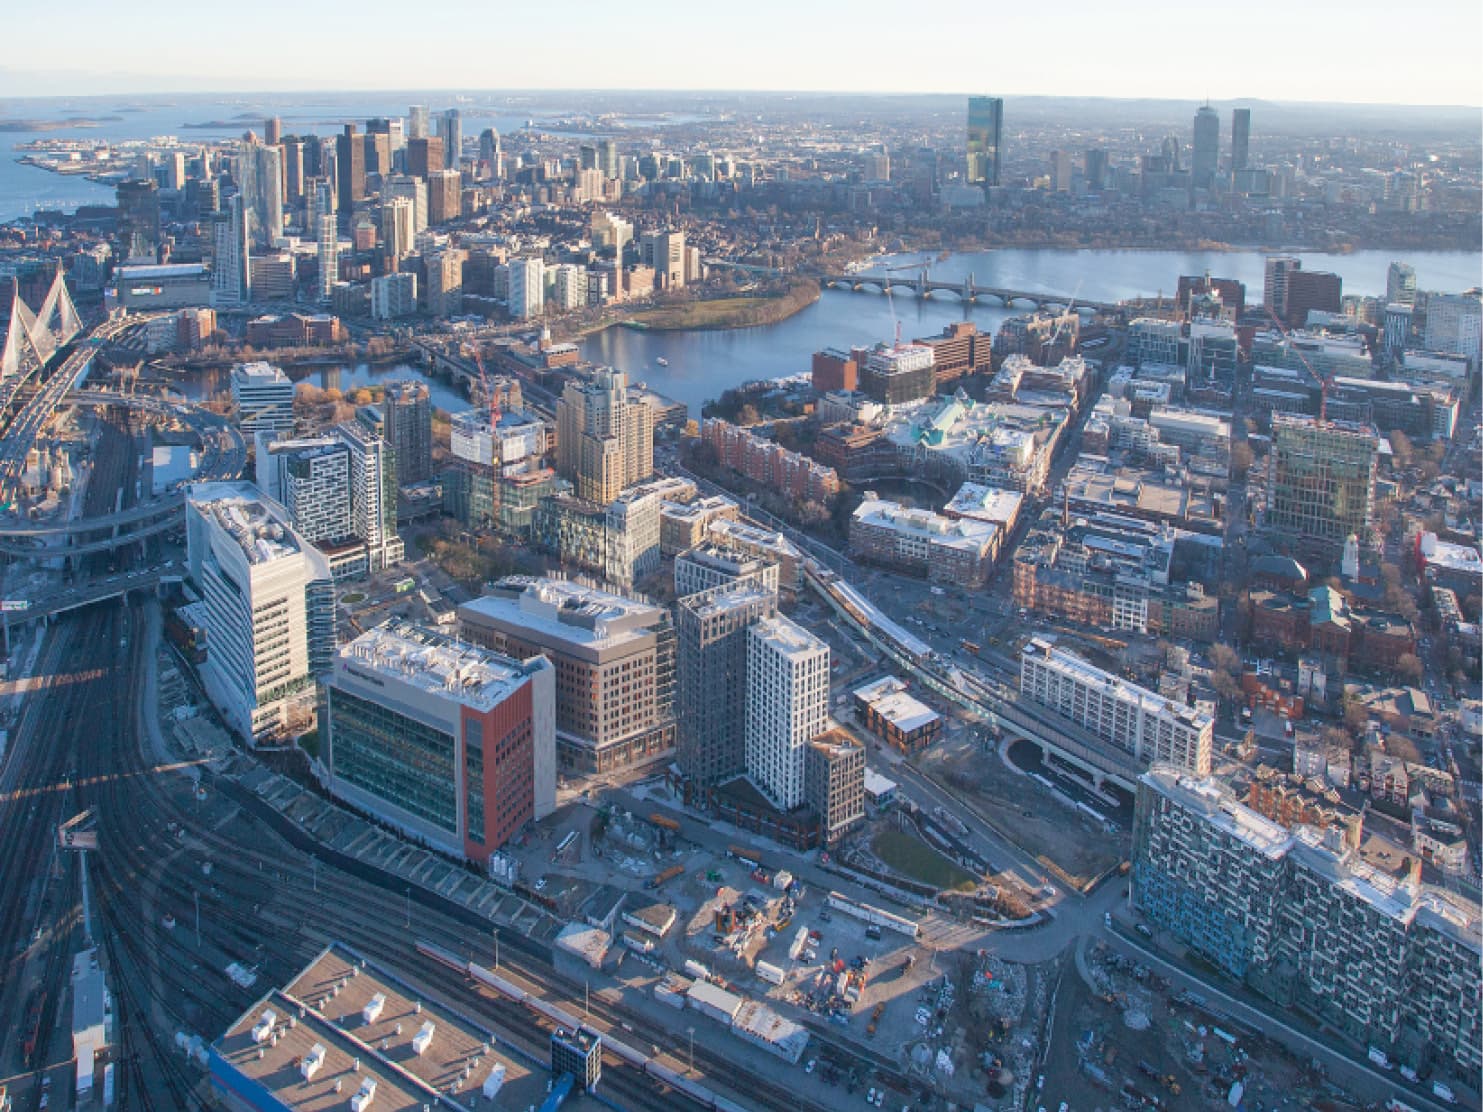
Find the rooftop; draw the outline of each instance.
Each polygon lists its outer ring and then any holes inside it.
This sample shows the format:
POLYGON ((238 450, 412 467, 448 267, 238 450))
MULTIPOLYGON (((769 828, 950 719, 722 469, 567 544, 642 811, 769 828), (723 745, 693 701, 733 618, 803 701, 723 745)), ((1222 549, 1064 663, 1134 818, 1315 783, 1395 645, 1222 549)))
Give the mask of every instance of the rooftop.
POLYGON ((875 711, 903 732, 909 732, 929 724, 940 716, 925 704, 908 693, 904 682, 895 676, 888 676, 855 690, 854 696, 870 705, 875 711))
POLYGON ((231 378, 234 385, 248 385, 257 386, 282 383, 291 384, 288 377, 281 368, 263 361, 254 361, 234 365, 231 371, 231 378))
POLYGON ((1006 523, 1018 514, 1024 499, 1023 492, 1002 489, 975 483, 963 483, 944 508, 944 513, 955 513, 965 517, 972 517, 991 522, 1006 523))
POLYGON ((249 564, 260 565, 293 555, 300 550, 298 538, 291 528, 286 512, 259 493, 251 483, 198 483, 191 488, 190 501, 198 512, 214 521, 217 527, 233 538, 241 548, 249 564))
POLYGON ((1272 860, 1282 858, 1293 845, 1292 835, 1282 826, 1237 801, 1233 794, 1213 777, 1201 779, 1181 774, 1173 769, 1156 767, 1143 774, 1141 780, 1155 790, 1190 810, 1200 813, 1214 826, 1272 860))
POLYGON ((1022 658, 1039 658, 1049 663, 1063 674, 1068 674, 1081 684, 1096 687, 1124 701, 1138 703, 1144 713, 1173 717, 1196 730, 1213 729, 1214 719, 1211 714, 1172 701, 1156 693, 1097 667, 1074 653, 1058 648, 1045 638, 1035 637, 1022 649, 1022 658))
POLYGON ((524 665, 498 654, 401 619, 392 619, 369 630, 339 649, 340 660, 366 671, 486 711, 503 702, 539 665, 524 665))
POLYGON ((461 617, 485 618, 564 642, 583 645, 595 649, 610 648, 648 637, 664 618, 664 610, 651 604, 567 580, 517 575, 499 579, 489 593, 460 606, 461 617))
POLYGON ((332 943, 284 989, 272 991, 235 1022, 214 1046, 227 1065, 261 1086, 286 1107, 305 1112, 340 1112, 367 1081, 376 1085, 372 1108, 420 1112, 425 1108, 472 1108, 480 1088, 491 1073, 502 1072, 513 1107, 538 1101, 545 1090, 545 1074, 497 1051, 494 1035, 458 1013, 424 999, 409 986, 346 947, 332 943), (268 1011, 274 1012, 273 1035, 254 1038, 268 1011), (303 1064, 317 1058, 321 1061, 306 1079, 303 1064), (449 1092, 460 1081, 460 1092, 449 1092))
POLYGON ((787 618, 779 615, 761 620, 751 627, 751 636, 767 645, 783 655, 791 657, 799 654, 828 653, 828 646, 824 641, 787 618))
POLYGON ((999 528, 996 524, 974 518, 956 520, 919 508, 906 508, 898 503, 867 496, 852 514, 854 522, 915 536, 930 541, 934 546, 960 548, 980 552, 991 543, 999 528))
POLYGON ((154 278, 205 276, 209 268, 203 263, 176 263, 170 264, 124 266, 117 268, 116 275, 121 280, 137 280, 154 278))

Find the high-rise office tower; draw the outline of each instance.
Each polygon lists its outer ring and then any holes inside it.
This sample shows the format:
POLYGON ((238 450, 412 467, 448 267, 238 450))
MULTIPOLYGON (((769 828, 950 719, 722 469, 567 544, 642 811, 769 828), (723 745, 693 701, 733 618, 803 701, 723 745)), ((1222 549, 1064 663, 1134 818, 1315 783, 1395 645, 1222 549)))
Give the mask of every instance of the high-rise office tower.
POLYGON ((382 403, 384 434, 395 455, 399 483, 415 483, 424 481, 432 475, 432 443, 430 391, 425 383, 410 381, 396 381, 387 384, 382 403))
POLYGON ((284 198, 291 204, 296 204, 303 199, 305 175, 304 159, 305 145, 304 140, 295 136, 290 136, 282 143, 284 198))
POLYGON ((462 215, 462 173, 456 169, 432 170, 427 176, 427 221, 436 226, 458 218, 462 215))
POLYGON ((332 433, 348 450, 352 532, 366 544, 370 572, 375 573, 402 560, 403 543, 396 530, 397 478, 394 454, 385 440, 358 422, 348 422, 335 427, 332 433))
POLYGON ((163 163, 166 172, 164 183, 164 187, 178 191, 184 188, 187 177, 187 161, 185 152, 181 151, 170 152, 163 163))
POLYGON ((268 117, 265 122, 265 135, 264 142, 270 146, 278 145, 282 140, 281 121, 278 117, 268 117))
POLYGON ((497 130, 490 128, 484 130, 480 135, 480 143, 479 160, 482 165, 486 166, 488 175, 497 181, 503 177, 503 164, 501 140, 497 130))
POLYGON ((744 741, 746 768, 752 779, 777 808, 788 812, 804 803, 804 755, 807 744, 826 730, 829 697, 830 657, 828 644, 782 615, 756 621, 747 631, 746 699, 744 741))
POLYGON ((1283 318, 1291 328, 1305 328, 1309 312, 1316 310, 1329 313, 1339 313, 1342 307, 1342 279, 1337 273, 1296 269, 1287 274, 1283 318))
POLYGON ((615 141, 611 139, 602 139, 597 142, 597 168, 609 179, 618 177, 620 172, 620 161, 615 141))
POLYGON ((1424 344, 1427 349, 1467 357, 1476 372, 1480 358, 1480 346, 1483 342, 1483 327, 1479 324, 1483 316, 1483 304, 1476 293, 1451 294, 1432 294, 1427 297, 1424 344))
POLYGON ((1001 171, 1003 108, 1003 99, 994 97, 975 96, 968 99, 967 142, 967 181, 985 188, 996 187, 1001 184, 1001 171))
POLYGON ((1054 150, 1050 155, 1051 184, 1052 190, 1058 192, 1067 192, 1071 190, 1073 173, 1071 152, 1062 150, 1054 150))
POLYGON ((126 258, 154 260, 161 238, 161 212, 158 186, 153 180, 127 180, 119 183, 116 189, 118 237, 126 258))
POLYGON ((385 200, 381 207, 381 239, 384 253, 390 262, 389 269, 396 270, 396 262, 412 253, 415 235, 414 224, 414 211, 412 202, 404 197, 392 197, 385 200))
POLYGON ((428 188, 425 180, 406 174, 396 174, 385 179, 382 186, 382 199, 404 197, 413 203, 413 213, 414 233, 420 233, 427 228, 429 221, 428 188))
POLYGON ((459 109, 451 108, 442 112, 440 134, 444 142, 444 168, 456 170, 460 167, 462 151, 462 136, 461 113, 459 109))
POLYGON ((220 307, 239 307, 248 303, 251 293, 250 270, 250 252, 241 193, 230 196, 223 204, 223 211, 213 214, 212 221, 213 262, 212 267, 212 305, 220 307))
POLYGON ((335 647, 333 584, 326 558, 292 528, 286 509, 266 498, 251 482, 198 483, 191 487, 186 509, 189 576, 202 596, 206 632, 212 649, 201 669, 206 691, 231 729, 254 745, 313 725, 316 677, 327 672, 335 647))
POLYGON ((655 268, 655 280, 668 290, 683 287, 686 281, 686 252, 685 233, 681 230, 667 229, 642 234, 641 250, 646 261, 655 268))
POLYGON ((280 147, 249 143, 241 149, 234 160, 233 175, 243 199, 249 239, 254 245, 271 246, 283 235, 282 191, 283 187, 282 152, 280 147))
POLYGON ((431 171, 444 168, 444 139, 435 136, 409 139, 407 147, 407 173, 415 177, 426 179, 431 171))
POLYGON ((1289 536, 1342 545, 1352 533, 1364 538, 1370 526, 1379 435, 1372 425, 1326 420, 1275 412, 1272 417, 1272 442, 1265 524, 1268 530, 1289 536))
POLYGON ((428 313, 436 317, 453 317, 463 312, 463 269, 466 253, 459 248, 446 247, 433 251, 424 253, 422 257, 426 274, 426 300, 428 313))
POLYGON ((1108 172, 1108 155, 1105 149, 1098 148, 1090 148, 1084 154, 1084 174, 1089 188, 1099 190, 1105 186, 1108 172))
POLYGON ((367 174, 386 175, 392 172, 392 158, 390 122, 387 118, 374 118, 367 121, 364 143, 365 147, 365 170, 367 174))
POLYGON ((749 579, 682 598, 676 604, 678 743, 678 762, 684 775, 705 788, 746 770, 746 750, 748 630, 756 622, 777 615, 777 590, 749 579))
POLYGON ((511 315, 517 319, 526 319, 542 315, 544 308, 544 264, 541 258, 515 258, 508 263, 509 270, 507 308, 511 315))
POLYGON ((1263 304, 1266 311, 1281 320, 1285 319, 1287 303, 1288 274, 1301 268, 1301 260, 1295 256, 1272 255, 1265 260, 1264 275, 1263 304))
POLYGON ((1417 280, 1414 268, 1407 263, 1396 261, 1389 263, 1387 275, 1387 287, 1386 300, 1387 304, 1414 305, 1416 300, 1417 280))
POLYGON ((1210 188, 1214 183, 1218 162, 1220 122, 1218 112, 1207 104, 1200 107, 1195 114, 1193 126, 1192 183, 1196 188, 1210 188))
POLYGON ((408 140, 423 139, 430 137, 429 122, 429 108, 425 105, 411 105, 409 109, 406 135, 408 140))
POLYGON ((326 301, 330 299, 339 276, 338 271, 339 244, 337 223, 333 214, 325 213, 317 217, 317 258, 319 270, 318 283, 318 293, 320 300, 326 301))
POLYGON ((653 470, 653 411, 646 401, 629 396, 627 375, 620 371, 603 368, 588 382, 569 382, 557 404, 557 473, 572 481, 578 497, 603 505, 611 503, 625 487, 649 477, 653 470))
POLYGON ((346 124, 342 135, 337 138, 336 164, 339 210, 348 219, 355 202, 363 200, 366 194, 365 185, 365 153, 363 143, 354 124, 346 124))
POLYGON ((1232 115, 1232 145, 1231 168, 1234 173, 1248 168, 1251 113, 1250 108, 1235 108, 1232 115))

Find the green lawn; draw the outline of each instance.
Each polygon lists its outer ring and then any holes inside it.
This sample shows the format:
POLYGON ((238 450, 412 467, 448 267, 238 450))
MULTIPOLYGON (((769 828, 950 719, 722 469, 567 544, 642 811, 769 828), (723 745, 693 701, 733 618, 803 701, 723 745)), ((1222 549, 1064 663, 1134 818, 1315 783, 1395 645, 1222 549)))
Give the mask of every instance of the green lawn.
POLYGON ((681 330, 722 328, 735 325, 745 319, 747 315, 766 306, 770 298, 733 298, 694 302, 642 311, 635 314, 632 319, 654 330, 681 330))
POLYGON ((960 890, 971 891, 975 886, 975 877, 916 836, 899 831, 887 830, 877 835, 873 844, 874 853, 891 868, 911 878, 944 890, 960 890))

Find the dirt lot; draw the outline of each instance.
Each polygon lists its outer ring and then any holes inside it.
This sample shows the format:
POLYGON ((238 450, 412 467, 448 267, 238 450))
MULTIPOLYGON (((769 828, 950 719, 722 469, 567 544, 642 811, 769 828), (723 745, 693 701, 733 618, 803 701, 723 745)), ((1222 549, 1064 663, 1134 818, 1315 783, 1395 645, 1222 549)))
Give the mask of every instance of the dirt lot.
POLYGON ((1238 1100, 1246 1107, 1266 1109, 1306 1109, 1322 1098, 1341 1106, 1352 1097, 1328 1083, 1283 1048, 1205 1009, 1199 999, 1168 993, 1160 979, 1096 946, 1088 950, 1086 963, 1097 985, 1094 990, 1074 968, 1068 971, 1057 999, 1051 1050, 1039 1076, 1045 1079, 1033 1106, 1056 1110, 1062 1101, 1077 1112, 1125 1107, 1124 1093, 1138 1092, 1149 1106, 1173 1109, 1231 1107, 1227 1100, 1234 1085, 1242 1085, 1238 1100))
POLYGON ((966 733, 947 738, 912 760, 924 773, 965 797, 1000 834, 1033 855, 1064 882, 1080 889, 1123 859, 1125 835, 1109 837, 1099 822, 1068 806, 1035 780, 1007 767, 995 751, 987 751, 966 733))

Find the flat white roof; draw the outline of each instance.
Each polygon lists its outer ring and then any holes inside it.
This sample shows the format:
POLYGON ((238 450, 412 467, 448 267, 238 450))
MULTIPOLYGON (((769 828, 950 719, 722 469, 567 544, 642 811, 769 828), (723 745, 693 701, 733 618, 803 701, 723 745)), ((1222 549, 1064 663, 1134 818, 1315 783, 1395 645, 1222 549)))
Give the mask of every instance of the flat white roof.
POLYGON ((249 482, 197 484, 191 488, 190 502, 199 512, 213 520, 217 527, 235 540, 242 550, 249 564, 263 564, 295 554, 300 550, 298 540, 286 515, 275 511, 274 505, 249 482))
POLYGON ((507 657, 399 619, 393 619, 371 629, 339 649, 340 659, 361 669, 485 711, 499 704, 523 683, 529 670, 507 657))
POLYGON ((907 692, 903 681, 893 676, 889 676, 856 690, 854 695, 871 706, 876 712, 903 732, 909 732, 927 725, 941 717, 936 712, 907 692))
POLYGON ((924 539, 936 546, 963 549, 979 553, 991 543, 999 528, 995 523, 972 518, 954 520, 924 509, 915 508, 909 509, 896 502, 866 498, 854 512, 853 519, 857 522, 924 539))
POLYGON ((1004 525, 1018 514, 1024 499, 1023 492, 1003 489, 982 484, 964 482, 943 509, 965 516, 1004 525))

